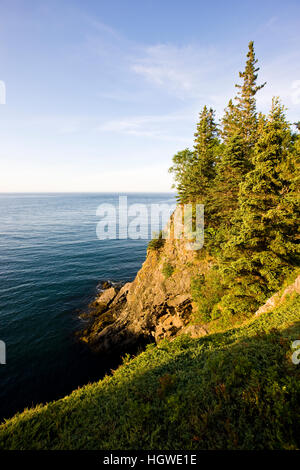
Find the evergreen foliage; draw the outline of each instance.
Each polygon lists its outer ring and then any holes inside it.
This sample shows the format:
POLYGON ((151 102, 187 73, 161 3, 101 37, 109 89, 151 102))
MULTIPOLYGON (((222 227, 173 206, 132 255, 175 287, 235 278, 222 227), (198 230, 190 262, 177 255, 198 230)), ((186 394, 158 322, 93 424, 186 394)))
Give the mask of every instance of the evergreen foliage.
POLYGON ((158 251, 164 246, 165 240, 163 237, 163 234, 161 230, 156 236, 155 233, 153 237, 148 244, 148 250, 158 251))
POLYGON ((236 85, 238 92, 234 100, 230 100, 222 119, 220 133, 214 118, 214 112, 205 106, 202 111, 195 135, 194 152, 187 149, 174 157, 172 171, 175 175, 180 203, 199 202, 205 204, 205 251, 214 258, 214 274, 222 286, 212 303, 213 294, 206 303, 206 295, 214 283, 210 278, 195 282, 192 287, 203 317, 207 320, 219 315, 228 316, 238 313, 249 315, 275 291, 279 288, 285 278, 299 263, 299 238, 300 136, 292 132, 291 125, 286 121, 285 110, 277 97, 273 99, 271 111, 267 117, 256 111, 256 94, 265 84, 257 85, 258 70, 253 41, 249 47, 244 71, 239 74, 243 84, 236 85))
POLYGON ((169 171, 174 174, 175 180, 177 184, 178 197, 181 203, 192 202, 205 203, 210 185, 214 178, 217 156, 219 145, 218 129, 214 117, 214 111, 205 106, 200 114, 200 118, 195 135, 194 148, 193 152, 188 149, 186 149, 176 154, 173 158, 173 165, 169 171))
POLYGON ((296 172, 292 134, 284 114, 284 109, 279 100, 275 98, 272 105, 272 109, 264 129, 255 147, 253 161, 254 169, 247 174, 244 181, 241 185, 238 200, 238 215, 235 226, 230 239, 225 246, 221 265, 224 275, 224 281, 230 292, 221 303, 225 310, 234 313, 241 310, 241 306, 247 311, 252 311, 273 292, 278 290, 284 279, 297 264, 299 249, 297 233, 299 228, 299 198, 297 192, 296 172))
POLYGON ((239 186, 248 170, 250 169, 246 157, 242 137, 236 131, 228 140, 223 152, 222 158, 216 169, 216 176, 213 187, 211 189, 209 201, 212 208, 211 212, 215 227, 220 228, 221 225, 230 226, 232 221, 233 216, 238 204, 238 198, 239 186))
POLYGON ((254 45, 253 41, 250 41, 248 47, 247 59, 244 72, 240 72, 239 75, 243 80, 242 85, 238 84, 235 85, 239 90, 236 98, 239 121, 239 130, 244 140, 251 149, 251 145, 255 142, 256 138, 255 132, 257 124, 256 105, 256 101, 255 96, 258 91, 264 87, 266 83, 259 85, 256 84, 258 75, 259 67, 256 67, 257 59, 255 58, 254 45))
POLYGON ((191 200, 191 187, 195 180, 193 172, 194 158, 194 153, 187 148, 187 149, 178 152, 173 158, 173 166, 168 171, 173 174, 174 179, 177 184, 172 186, 176 187, 177 193, 177 197, 180 202, 185 202, 191 200))

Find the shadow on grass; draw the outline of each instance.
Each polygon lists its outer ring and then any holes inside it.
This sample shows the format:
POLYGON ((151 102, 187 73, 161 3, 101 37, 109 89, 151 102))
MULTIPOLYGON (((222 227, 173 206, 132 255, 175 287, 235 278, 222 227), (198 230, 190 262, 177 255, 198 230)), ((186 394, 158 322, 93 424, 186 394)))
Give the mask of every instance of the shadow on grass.
POLYGON ((265 332, 261 329, 257 331, 249 325, 244 329, 215 334, 196 340, 183 336, 170 343, 165 341, 156 346, 152 345, 143 353, 132 360, 128 360, 110 377, 106 377, 100 382, 83 387, 64 399, 27 412, 14 418, 0 428, 0 447, 19 449, 157 449, 162 450, 187 449, 294 449, 300 447, 299 409, 300 395, 299 368, 291 362, 291 341, 299 337, 300 321, 280 331, 275 329, 265 332))

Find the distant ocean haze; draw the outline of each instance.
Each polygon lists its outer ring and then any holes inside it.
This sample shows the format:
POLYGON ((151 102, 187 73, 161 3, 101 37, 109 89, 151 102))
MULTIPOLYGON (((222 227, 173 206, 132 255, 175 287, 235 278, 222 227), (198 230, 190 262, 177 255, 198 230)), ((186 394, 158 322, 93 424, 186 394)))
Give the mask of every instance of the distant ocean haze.
MULTIPOLYGON (((103 193, 87 194, 0 194, 0 340, 6 343, 6 365, 0 364, 0 418, 7 417, 28 406, 62 397, 79 386, 91 381, 99 379, 117 362, 118 358, 98 357, 75 340, 75 332, 84 326, 78 315, 96 294, 100 281, 107 280, 127 282, 133 280, 146 256, 147 239, 134 240, 130 239, 98 240, 95 229, 100 218, 95 213, 100 204, 118 204, 119 194, 103 193)), ((128 204, 175 204, 174 193, 128 194, 128 204)))

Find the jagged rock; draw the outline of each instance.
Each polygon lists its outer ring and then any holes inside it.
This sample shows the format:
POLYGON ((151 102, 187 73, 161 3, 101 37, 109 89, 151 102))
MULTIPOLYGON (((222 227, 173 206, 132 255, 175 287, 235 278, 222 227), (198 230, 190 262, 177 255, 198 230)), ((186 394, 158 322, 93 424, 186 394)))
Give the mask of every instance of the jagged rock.
POLYGON ((104 290, 96 299, 96 303, 101 304, 107 305, 113 300, 117 293, 115 288, 114 287, 110 287, 110 288, 104 290))
POLYGON ((123 352, 125 347, 146 338, 154 338, 157 342, 163 338, 172 338, 178 335, 189 322, 193 311, 190 289, 191 279, 199 273, 204 273, 209 269, 208 265, 198 260, 195 251, 187 249, 186 241, 182 239, 174 239, 171 235, 159 249, 148 250, 147 257, 134 281, 123 286, 121 290, 111 300, 108 309, 103 315, 113 319, 111 324, 103 328, 101 316, 97 317, 86 337, 87 341, 99 351, 109 352, 118 348, 123 352), (165 276, 163 268, 166 263, 173 267, 171 276, 165 276))
POLYGON ((117 305, 117 304, 126 300, 127 296, 131 283, 129 282, 123 286, 113 300, 111 306, 117 305))
POLYGON ((153 335, 156 341, 158 341, 164 338, 168 338, 173 336, 184 326, 184 322, 183 321, 178 315, 167 314, 161 317, 160 317, 158 322, 155 328, 154 334, 153 335))
POLYGON ((107 281, 103 281, 102 283, 102 287, 103 289, 107 289, 111 287, 112 287, 112 286, 111 282, 106 280, 107 281))
POLYGON ((190 300, 190 295, 189 293, 187 294, 178 295, 173 298, 168 300, 168 305, 171 306, 175 307, 185 303, 185 302, 190 300))
POLYGON ((294 292, 300 294, 300 274, 296 279, 294 283, 289 286, 281 293, 279 292, 275 294, 270 298, 266 301, 267 302, 256 311, 255 316, 258 316, 269 311, 278 306, 285 300, 286 296, 291 294, 294 292))
POLYGON ((182 328, 181 334, 186 334, 192 337, 193 338, 198 338, 206 335, 208 332, 203 326, 195 324, 196 325, 189 325, 183 329, 182 328))

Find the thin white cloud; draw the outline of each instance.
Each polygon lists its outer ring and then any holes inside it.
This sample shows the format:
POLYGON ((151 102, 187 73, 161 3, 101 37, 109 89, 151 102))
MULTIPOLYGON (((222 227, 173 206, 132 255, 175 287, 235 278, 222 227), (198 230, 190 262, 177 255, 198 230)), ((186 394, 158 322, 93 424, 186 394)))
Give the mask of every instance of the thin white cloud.
POLYGON ((98 131, 103 132, 107 132, 155 138, 161 140, 168 140, 190 144, 190 138, 184 136, 183 131, 180 136, 178 132, 178 127, 184 127, 194 121, 196 114, 190 111, 181 113, 165 115, 156 115, 142 116, 128 117, 118 120, 111 120, 104 123, 97 128, 98 131))
MULTIPOLYGON (((158 88, 166 94, 172 94, 180 98, 198 103, 199 109, 205 104, 216 108, 217 116, 221 116, 229 99, 235 96, 234 83, 239 83, 238 68, 242 58, 241 53, 226 52, 212 47, 205 49, 193 44, 181 47, 170 44, 159 44, 144 48, 141 55, 134 58, 130 69, 149 83, 158 88)), ((279 96, 288 108, 289 117, 294 120, 299 112, 298 106, 300 101, 299 81, 300 73, 300 55, 299 50, 292 47, 286 54, 280 53, 271 59, 258 57, 261 69, 259 73, 259 84, 267 80, 267 84, 258 94, 258 109, 267 112, 270 108, 273 96, 279 96)), ((269 29, 277 26, 278 18, 273 17, 264 25, 269 29)))
POLYGON ((204 92, 206 78, 213 72, 217 65, 217 51, 212 47, 203 50, 199 46, 191 45, 180 47, 170 44, 159 44, 143 48, 140 58, 135 57, 131 66, 131 70, 153 84, 162 88, 168 92, 175 93, 178 97, 183 98, 187 96, 202 96, 204 92))
POLYGON ((87 15, 85 15, 85 18, 90 27, 91 27, 102 33, 106 33, 113 37, 117 39, 122 39, 122 37, 118 31, 110 26, 106 24, 87 15))
POLYGON ((171 68, 167 64, 160 66, 134 65, 132 68, 133 71, 143 76, 150 81, 151 81, 158 85, 163 85, 168 83, 172 84, 173 88, 186 90, 188 91, 192 89, 192 84, 191 77, 186 73, 182 71, 177 70, 175 67, 171 68))

